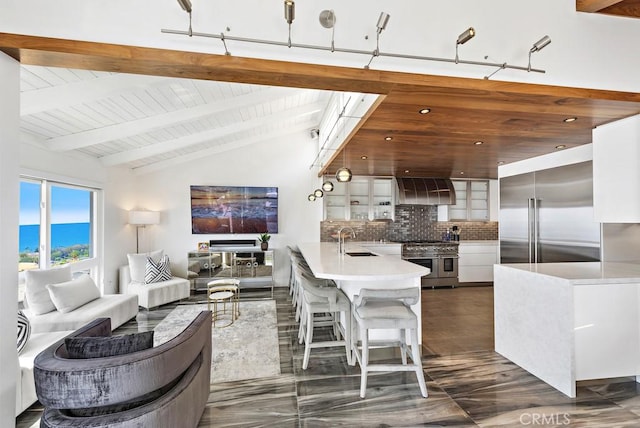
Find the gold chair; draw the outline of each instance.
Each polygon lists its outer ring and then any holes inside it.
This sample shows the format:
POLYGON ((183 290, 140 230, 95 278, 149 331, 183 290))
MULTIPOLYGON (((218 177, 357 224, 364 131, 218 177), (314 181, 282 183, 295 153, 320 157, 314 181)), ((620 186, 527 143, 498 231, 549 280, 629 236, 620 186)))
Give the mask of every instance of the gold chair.
POLYGON ((227 314, 227 302, 231 307, 231 311, 228 323, 218 327, 226 327, 231 325, 240 315, 239 301, 240 279, 228 278, 210 281, 207 285, 207 298, 208 310, 212 311, 212 324, 215 329, 217 321, 227 314), (222 303, 222 310, 219 309, 219 303, 222 303))

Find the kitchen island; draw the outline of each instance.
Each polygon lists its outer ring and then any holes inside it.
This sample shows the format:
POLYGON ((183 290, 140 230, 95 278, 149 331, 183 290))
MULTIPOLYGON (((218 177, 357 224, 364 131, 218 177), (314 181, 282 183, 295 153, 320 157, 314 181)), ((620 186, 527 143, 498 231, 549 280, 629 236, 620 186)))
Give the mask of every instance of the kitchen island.
POLYGON ((640 375, 640 264, 604 262, 577 262, 571 263, 507 264, 494 266, 494 294, 495 350, 502 355, 568 396, 576 397, 576 381, 617 377, 640 375))
MULTIPOLYGON (((396 256, 382 254, 371 256, 354 256, 338 253, 336 243, 322 242, 318 243, 303 243, 298 246, 313 273, 318 278, 334 280, 351 300, 363 288, 394 289, 413 287, 421 288, 421 276, 428 274, 429 269, 419 265, 403 260, 396 256)), ((418 319, 419 332, 418 336, 421 341, 421 304, 420 300, 412 308, 418 319)), ((370 251, 353 243, 349 243, 346 248, 346 253, 353 252, 363 253, 370 251)), ((389 333, 383 330, 372 332, 371 336, 372 340, 384 338, 389 338, 389 333)))

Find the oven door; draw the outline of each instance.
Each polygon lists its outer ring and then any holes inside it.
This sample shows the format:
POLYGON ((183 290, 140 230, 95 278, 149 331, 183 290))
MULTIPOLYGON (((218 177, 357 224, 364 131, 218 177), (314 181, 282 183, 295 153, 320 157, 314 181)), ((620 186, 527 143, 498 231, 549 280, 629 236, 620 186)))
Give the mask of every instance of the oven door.
POLYGON ((443 278, 458 278, 458 256, 443 256, 438 258, 438 277, 443 278))
POLYGON ((425 257, 423 258, 406 258, 405 260, 422 266, 430 269, 430 274, 422 276, 422 278, 437 278, 439 273, 438 262, 438 257, 425 257))

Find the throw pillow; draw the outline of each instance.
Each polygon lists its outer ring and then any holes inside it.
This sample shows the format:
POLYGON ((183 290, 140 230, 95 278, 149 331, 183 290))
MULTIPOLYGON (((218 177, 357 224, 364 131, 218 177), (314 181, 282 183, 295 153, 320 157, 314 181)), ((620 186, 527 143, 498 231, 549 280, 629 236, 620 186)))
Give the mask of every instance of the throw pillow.
POLYGON ((56 284, 49 284, 47 287, 52 301, 58 311, 64 313, 70 312, 83 305, 100 297, 100 292, 92 278, 88 274, 83 274, 77 278, 70 281, 56 284))
POLYGON ((131 281, 138 283, 145 283, 145 274, 147 259, 147 257, 151 257, 154 261, 158 261, 162 258, 163 254, 163 250, 158 250, 151 252, 147 253, 133 254, 127 254, 128 261, 130 270, 131 281))
POLYGON ((56 308, 46 287, 48 285, 70 281, 72 278, 70 266, 47 269, 36 269, 25 271, 25 294, 28 301, 30 311, 37 315, 47 313, 55 310, 56 308))
POLYGON ((147 332, 105 337, 84 337, 78 336, 65 338, 65 345, 69 358, 74 359, 101 358, 128 354, 152 348, 154 331, 147 331, 147 332))
POLYGON ((29 320, 23 312, 20 309, 18 312, 17 335, 17 349, 19 355, 26 345, 31 333, 31 328, 29 320))
POLYGON ((169 257, 165 254, 158 263, 151 258, 147 258, 145 273, 145 283, 147 284, 160 282, 172 279, 172 273, 171 271, 169 257))

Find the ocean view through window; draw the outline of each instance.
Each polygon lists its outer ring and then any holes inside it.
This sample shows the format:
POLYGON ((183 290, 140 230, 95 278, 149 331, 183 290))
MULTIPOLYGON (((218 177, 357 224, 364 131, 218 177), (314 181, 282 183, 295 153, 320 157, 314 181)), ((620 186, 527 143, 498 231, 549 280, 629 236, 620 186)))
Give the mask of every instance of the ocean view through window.
POLYGON ((42 268, 88 260, 94 258, 92 225, 94 221, 95 190, 40 180, 25 180, 21 181, 20 192, 19 264, 19 271, 42 268))

